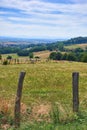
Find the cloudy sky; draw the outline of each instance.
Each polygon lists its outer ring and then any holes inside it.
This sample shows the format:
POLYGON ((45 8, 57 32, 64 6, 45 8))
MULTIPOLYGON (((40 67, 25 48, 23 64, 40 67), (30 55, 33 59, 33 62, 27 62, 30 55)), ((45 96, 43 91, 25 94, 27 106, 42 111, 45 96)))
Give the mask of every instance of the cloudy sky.
POLYGON ((87 36, 87 0, 0 0, 0 36, 22 37, 29 38, 68 38, 80 36, 87 36))

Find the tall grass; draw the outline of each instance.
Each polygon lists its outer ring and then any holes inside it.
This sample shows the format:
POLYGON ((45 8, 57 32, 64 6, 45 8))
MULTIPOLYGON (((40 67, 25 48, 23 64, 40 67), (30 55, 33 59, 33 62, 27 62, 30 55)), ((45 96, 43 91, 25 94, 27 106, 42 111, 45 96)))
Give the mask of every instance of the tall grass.
MULTIPOLYGON (((20 71, 26 71, 26 76, 24 81, 22 99, 22 118, 21 116, 22 121, 21 128, 19 129, 23 129, 25 130, 30 129, 35 130, 33 129, 52 130, 50 129, 57 130, 61 129, 59 130, 65 129, 63 130, 69 129, 71 130, 77 128, 76 130, 78 130, 80 127, 85 130, 86 126, 86 122, 87 120, 86 115, 83 119, 82 117, 77 115, 73 115, 72 110, 72 72, 76 71, 80 72, 80 83, 79 87, 80 103, 80 110, 82 111, 86 111, 87 105, 87 96, 86 98, 87 92, 87 87, 86 89, 87 83, 87 79, 86 81, 87 73, 87 65, 86 63, 68 62, 60 61, 62 62, 54 62, 48 61, 50 62, 41 62, 34 64, 24 64, 8 65, 6 66, 0 65, 0 101, 5 101, 8 107, 7 112, 7 120, 10 116, 10 122, 12 122, 14 110, 14 105, 16 90, 17 90, 18 78, 20 71), (41 105, 46 106, 48 103, 51 108, 48 112, 49 112, 49 115, 42 114, 37 114, 38 111, 41 110, 41 105), (37 108, 35 113, 34 114, 35 108, 37 108), (50 111, 51 113, 51 118, 50 115, 50 111), (31 122, 35 122, 34 124, 31 122)), ((4 110, 1 106, 4 104, 0 102, 0 106, 1 108, 0 111, 4 110)), ((0 119, 3 116, 0 112, 0 119)))

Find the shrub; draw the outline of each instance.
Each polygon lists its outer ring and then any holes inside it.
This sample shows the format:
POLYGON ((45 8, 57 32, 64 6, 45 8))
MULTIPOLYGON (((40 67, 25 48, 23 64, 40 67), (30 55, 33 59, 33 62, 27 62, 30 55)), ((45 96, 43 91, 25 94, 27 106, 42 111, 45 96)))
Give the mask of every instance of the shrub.
POLYGON ((62 60, 66 60, 67 58, 67 53, 64 53, 62 56, 62 60))
POLYGON ((8 63, 8 61, 6 59, 4 62, 3 60, 3 65, 7 65, 8 63))
POLYGON ((29 58, 33 58, 34 56, 35 55, 31 52, 29 55, 29 58))
POLYGON ((0 53, 0 61, 2 59, 2 55, 0 53))
POLYGON ((77 58, 75 54, 73 53, 69 53, 67 57, 67 60, 70 61, 77 61, 77 58))
POLYGON ((8 60, 12 59, 12 56, 8 55, 10 56, 7 56, 7 59, 10 59, 8 60))
POLYGON ((62 53, 58 52, 57 52, 56 56, 56 60, 61 60, 62 56, 62 53))
POLYGON ((87 53, 83 54, 83 55, 81 59, 82 62, 87 62, 87 53))
POLYGON ((56 52, 52 52, 49 57, 51 59, 56 60, 56 52))

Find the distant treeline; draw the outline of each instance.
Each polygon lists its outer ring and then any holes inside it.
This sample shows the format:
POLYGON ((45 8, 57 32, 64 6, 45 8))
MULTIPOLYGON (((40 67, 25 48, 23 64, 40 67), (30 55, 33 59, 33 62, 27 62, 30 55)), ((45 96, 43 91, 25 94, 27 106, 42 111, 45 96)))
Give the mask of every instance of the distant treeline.
POLYGON ((19 44, 19 46, 11 47, 13 46, 6 47, 8 46, 0 46, 0 54, 5 54, 16 53, 20 56, 28 56, 29 54, 29 53, 33 52, 37 52, 41 51, 50 50, 50 51, 57 50, 63 51, 64 49, 63 43, 59 43, 55 44, 57 43, 54 43, 50 44, 36 44, 38 45, 32 44, 28 45, 25 47, 22 46, 21 48, 19 44))
POLYGON ((5 54, 16 53, 20 50, 19 47, 0 47, 0 54, 5 54))
POLYGON ((62 42, 66 45, 77 44, 87 43, 87 37, 78 37, 76 38, 72 38, 66 41, 64 41, 62 42))
MULTIPOLYGON (((69 40, 65 41, 60 41, 52 43, 34 44, 24 45, 22 44, 21 46, 21 44, 14 46, 11 45, 7 46, 0 45, 0 54, 16 53, 20 56, 28 56, 29 54, 29 53, 33 52, 46 51, 44 50, 55 51, 61 51, 65 52, 63 51, 68 52, 73 50, 66 49, 65 46, 67 45, 76 44, 87 43, 87 37, 76 37, 78 38, 73 38, 69 40)), ((79 47, 78 49, 75 51, 79 51, 79 47)), ((83 51, 85 50, 81 50, 81 49, 80 47, 80 51, 83 51)))

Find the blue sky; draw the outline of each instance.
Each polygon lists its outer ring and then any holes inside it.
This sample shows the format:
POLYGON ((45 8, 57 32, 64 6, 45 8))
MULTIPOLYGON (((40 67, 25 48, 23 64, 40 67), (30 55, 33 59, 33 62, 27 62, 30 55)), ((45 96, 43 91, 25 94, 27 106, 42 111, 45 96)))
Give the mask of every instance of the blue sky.
POLYGON ((27 38, 54 38, 52 39, 59 38, 68 38, 82 36, 87 36, 87 0, 0 0, 0 36, 22 37, 27 38))

